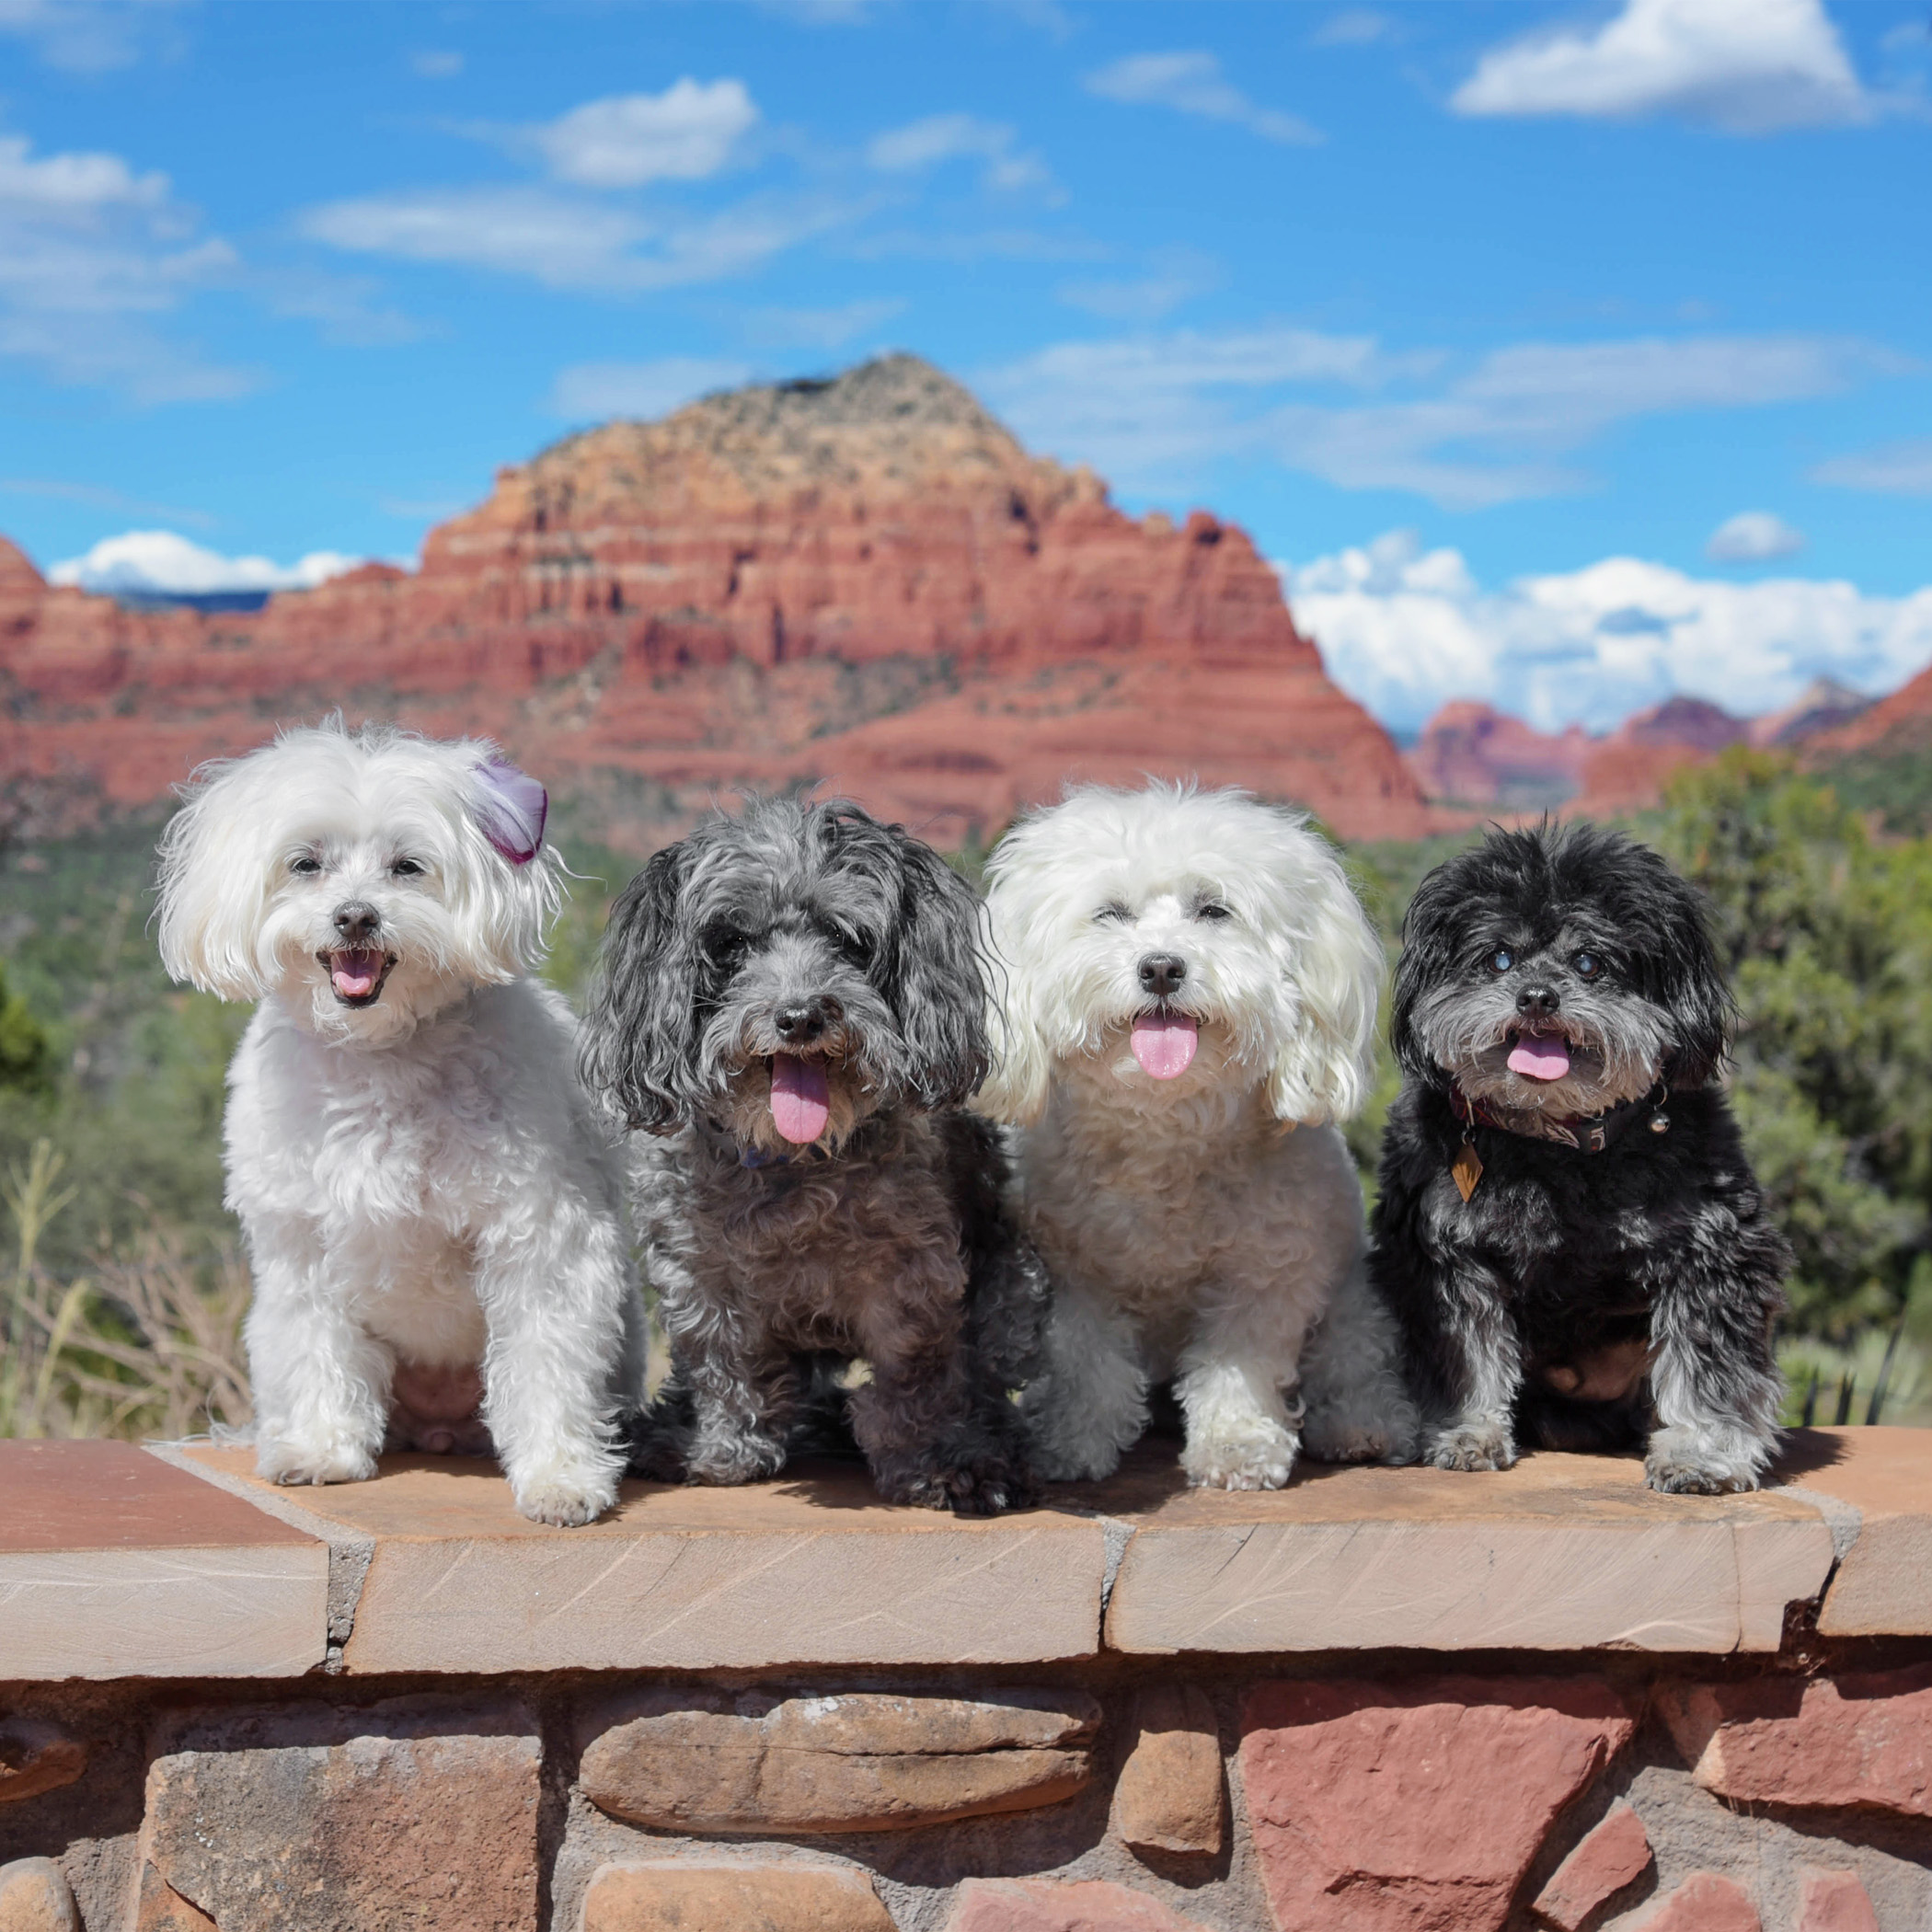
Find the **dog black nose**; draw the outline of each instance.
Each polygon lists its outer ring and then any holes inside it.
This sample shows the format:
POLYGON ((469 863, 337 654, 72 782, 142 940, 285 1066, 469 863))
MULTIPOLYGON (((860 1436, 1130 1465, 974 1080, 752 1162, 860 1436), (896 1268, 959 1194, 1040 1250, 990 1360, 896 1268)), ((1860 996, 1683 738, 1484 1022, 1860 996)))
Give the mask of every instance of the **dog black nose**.
POLYGON ((376 908, 363 902, 351 902, 340 906, 334 912, 332 923, 339 935, 351 946, 359 946, 374 939, 380 928, 381 916, 376 908))
POLYGON ((1531 1018, 1546 1018, 1559 1010, 1560 995, 1555 988, 1547 984, 1535 984, 1524 988, 1519 994, 1516 1004, 1518 1011, 1531 1018))
POLYGON ((805 1002, 780 1009, 774 1018, 775 1030, 788 1045, 799 1046, 814 1042, 834 1024, 843 1018, 843 1006, 837 999, 829 995, 818 995, 805 1002))
POLYGON ((1148 954, 1138 961, 1138 978, 1143 988, 1157 997, 1165 998, 1178 990, 1187 975, 1186 961, 1173 954, 1148 954))

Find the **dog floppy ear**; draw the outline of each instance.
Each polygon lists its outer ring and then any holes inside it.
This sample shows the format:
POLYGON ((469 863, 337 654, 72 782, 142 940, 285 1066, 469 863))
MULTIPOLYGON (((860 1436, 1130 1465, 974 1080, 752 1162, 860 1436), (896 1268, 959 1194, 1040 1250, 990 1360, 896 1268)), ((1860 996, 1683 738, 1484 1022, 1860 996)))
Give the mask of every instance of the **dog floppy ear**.
POLYGON ((978 903, 969 885, 929 846, 896 827, 888 828, 896 846, 902 881, 900 917, 884 965, 883 991, 891 1006, 913 1061, 911 1087, 918 1104, 934 1109, 961 1105, 982 1083, 989 1060, 978 903))
POLYGON ((270 890, 261 829, 265 800, 259 797, 259 765, 242 758, 204 765, 182 792, 185 803, 165 828, 158 845, 159 950, 170 977, 234 1002, 251 1002, 264 997, 271 983, 271 974, 260 957, 258 945, 270 890))
POLYGON ((1661 931, 1662 1000, 1673 1017, 1674 1040, 1662 1066, 1662 1079, 1673 1089, 1698 1088, 1715 1076, 1728 1052, 1736 1009, 1712 939, 1705 903, 1696 889, 1659 861, 1667 903, 1661 931))
POLYGON ((1299 1013, 1298 1023, 1290 1029, 1270 1071, 1269 1098, 1277 1119, 1311 1124, 1351 1117, 1366 1100, 1374 1080, 1374 1035, 1385 960, 1382 944, 1350 885, 1339 858, 1312 834, 1305 834, 1305 868, 1292 887, 1298 930, 1283 932, 1271 943, 1299 1013))
POLYGON ((695 957, 681 935, 676 908, 690 868, 688 841, 661 848, 631 881, 613 907, 601 946, 599 967, 591 991, 580 1047, 580 1073, 586 1089, 600 1097, 633 1128, 663 1133, 682 1123, 692 1102, 701 1023, 694 979, 695 957))

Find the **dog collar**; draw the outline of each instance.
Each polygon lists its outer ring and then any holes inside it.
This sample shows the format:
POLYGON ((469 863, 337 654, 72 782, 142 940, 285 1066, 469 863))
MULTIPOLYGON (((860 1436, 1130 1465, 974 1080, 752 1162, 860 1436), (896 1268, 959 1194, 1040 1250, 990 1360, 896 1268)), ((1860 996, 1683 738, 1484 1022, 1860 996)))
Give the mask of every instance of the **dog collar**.
POLYGON ((1484 1099, 1470 1100, 1453 1082, 1448 1094, 1452 1111, 1466 1131, 1452 1166, 1452 1174, 1466 1203, 1472 1197, 1484 1167, 1473 1143, 1473 1131, 1487 1128, 1569 1148, 1581 1154, 1602 1154, 1643 1121, 1653 1134, 1667 1134, 1671 1124, 1665 1107, 1670 1092, 1662 1081, 1649 1093, 1591 1116, 1549 1117, 1531 1112, 1504 1114, 1484 1099))

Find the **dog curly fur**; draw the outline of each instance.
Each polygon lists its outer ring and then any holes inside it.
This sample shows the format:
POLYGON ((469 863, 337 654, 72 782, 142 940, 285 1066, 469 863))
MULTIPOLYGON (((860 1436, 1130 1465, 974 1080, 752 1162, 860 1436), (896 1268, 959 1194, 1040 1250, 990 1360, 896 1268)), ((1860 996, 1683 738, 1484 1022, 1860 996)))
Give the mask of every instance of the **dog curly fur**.
POLYGON ((637 1164, 638 1218, 673 1363, 638 1466, 721 1485, 771 1477, 783 1466, 830 1359, 864 1358, 870 1378, 845 1394, 851 1429, 886 1499, 984 1514, 1028 1501, 1033 1490, 1009 1389, 1024 1376, 1044 1292, 1039 1265, 1002 1216, 1005 1162, 992 1129, 960 1110, 988 1061, 977 910, 971 890, 928 846, 844 802, 765 801, 712 820, 652 858, 614 908, 586 1029, 583 1075, 633 1127, 662 1138, 643 1144, 637 1164), (806 1063, 823 1083, 823 1124, 802 1144, 780 1132, 773 1082, 790 1063, 806 1063))
POLYGON ((489 836, 501 819, 503 765, 488 742, 439 743, 382 728, 349 733, 337 726, 289 731, 262 751, 204 770, 163 838, 159 943, 170 972, 227 1000, 260 1002, 231 1066, 225 1126, 227 1203, 241 1220, 256 1285, 247 1327, 259 1472, 283 1484, 366 1479, 383 1444, 496 1449, 523 1512, 556 1524, 586 1523, 612 1502, 622 1467, 616 1418, 642 1401, 643 1314, 628 1262, 618 1153, 573 1075, 573 1020, 563 1001, 530 979, 559 898, 560 861, 548 846, 515 865, 489 836), (344 959, 368 960, 363 981, 339 972, 344 959))
POLYGON ((1357 1110, 1367 1093, 1383 951, 1331 849, 1295 815, 1236 793, 1156 784, 1138 793, 1089 788, 1020 822, 992 855, 987 904, 1002 975, 993 1013, 996 1067, 976 1104, 1015 1128, 1022 1223, 1045 1260, 1054 1286, 1041 1374, 1022 1397, 1042 1474, 1065 1480, 1104 1478, 1148 1424, 1150 1391, 1171 1377, 1184 1422, 1183 1470, 1192 1484, 1244 1489, 1280 1487, 1301 1449, 1334 1460, 1405 1459, 1416 1424, 1396 1363, 1395 1329, 1364 1281, 1362 1192, 1337 1121, 1357 1110), (1199 1045, 1184 1072, 1157 1079, 1130 1052, 1130 1033, 1150 1009, 1196 1021, 1199 1045))
POLYGON ((1608 830, 1585 825, 1496 833, 1426 877, 1406 918, 1391 1029, 1407 1083, 1388 1121, 1371 1270, 1403 1323, 1411 1374, 1428 1416, 1427 1459, 1445 1468, 1505 1468, 1522 1443, 1570 1448, 1648 1449, 1647 1479, 1659 1490, 1708 1492, 1755 1488, 1775 1449, 1781 1390, 1770 1343, 1789 1252, 1769 1219, 1726 1100, 1711 1083, 1726 1052, 1732 1006, 1697 895, 1652 852, 1608 830), (1536 1136, 1553 1118, 1593 1116, 1617 1106, 1634 1109, 1629 1130, 1593 1155, 1536 1136), (1565 1042, 1544 1066, 1569 1070, 1555 1081, 1512 1069, 1510 1057, 1525 1035, 1565 1042), (1480 1156, 1481 1175, 1466 1202, 1450 1172, 1466 1138, 1480 1156), (1466 1126, 1451 1105, 1455 1087, 1503 1124, 1466 1126))

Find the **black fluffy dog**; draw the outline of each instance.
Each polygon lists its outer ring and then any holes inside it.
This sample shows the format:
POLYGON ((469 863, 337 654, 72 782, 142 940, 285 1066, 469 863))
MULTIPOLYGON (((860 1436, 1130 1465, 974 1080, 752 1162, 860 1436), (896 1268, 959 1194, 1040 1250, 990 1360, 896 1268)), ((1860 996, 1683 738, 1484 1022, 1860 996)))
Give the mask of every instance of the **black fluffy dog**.
POLYGON ((848 804, 775 800, 710 821, 653 857, 615 905, 584 1037, 583 1077, 633 1127, 661 1137, 638 1160, 638 1225, 673 1356, 671 1377, 636 1446, 639 1472, 726 1485, 773 1476, 792 1452, 824 1442, 823 1400, 834 1397, 887 1500, 990 1514, 1032 1498, 1010 1389, 1023 1381, 1045 1300, 1044 1271, 1001 1215, 1006 1164, 994 1131, 960 1107, 983 1078, 988 1058, 977 906, 970 888, 928 846, 848 804), (862 1357, 870 1377, 847 1392, 834 1374, 862 1357))
POLYGON ((1647 1452, 1647 1480, 1658 1490, 1710 1492, 1755 1488, 1774 1449, 1781 1390, 1770 1343, 1789 1251, 1767 1215, 1727 1103, 1711 1083, 1726 1052, 1733 1009, 1696 893, 1654 853, 1616 833, 1585 824, 1493 834, 1425 878, 1408 913, 1395 992, 1392 1037, 1406 1079, 1386 1131, 1370 1268, 1404 1327, 1412 1377, 1429 1421, 1423 1459, 1446 1469, 1506 1468, 1522 1444, 1647 1452))

